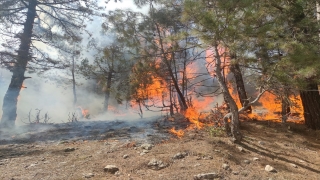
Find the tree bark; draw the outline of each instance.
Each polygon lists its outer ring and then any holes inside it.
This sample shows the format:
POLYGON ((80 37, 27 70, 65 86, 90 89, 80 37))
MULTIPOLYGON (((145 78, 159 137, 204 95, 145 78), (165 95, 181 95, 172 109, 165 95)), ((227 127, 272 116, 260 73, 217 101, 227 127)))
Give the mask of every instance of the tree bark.
POLYGON ((75 73, 75 63, 74 56, 73 54, 72 65, 72 71, 71 69, 72 77, 73 88, 73 92, 74 100, 73 105, 76 106, 77 101, 76 88, 75 73))
POLYGON ((104 108, 106 113, 108 110, 109 101, 110 97, 110 93, 112 81, 112 77, 113 75, 112 70, 109 70, 106 84, 105 98, 104 103, 104 108))
POLYGON ((224 118, 226 125, 226 130, 228 130, 228 119, 230 119, 231 123, 231 128, 230 130, 233 137, 236 142, 240 142, 242 138, 242 136, 240 132, 240 125, 238 108, 229 91, 225 81, 224 80, 224 76, 222 75, 221 60, 220 53, 219 55, 218 45, 214 45, 215 57, 216 73, 217 79, 223 92, 224 97, 228 104, 230 109, 230 113, 227 114, 224 118))
POLYGON ((320 128, 320 97, 317 84, 310 83, 305 91, 300 91, 300 96, 301 98, 304 111, 305 125, 309 128, 316 130, 319 130, 320 128))
POLYGON ((4 97, 2 109, 3 112, 0 125, 5 128, 10 128, 14 127, 17 114, 17 107, 18 97, 22 87, 24 79, 26 79, 24 75, 26 70, 27 63, 31 58, 30 52, 30 47, 33 28, 33 24, 36 16, 36 10, 37 0, 30 0, 28 6, 27 17, 24 26, 23 32, 21 35, 20 40, 21 40, 18 52, 17 60, 12 71, 13 74, 11 80, 10 84, 6 93, 4 97))
MULTIPOLYGON (((240 67, 238 63, 235 63, 231 65, 230 69, 231 71, 234 75, 237 90, 241 105, 242 105, 242 107, 246 106, 249 102, 245 88, 243 78, 240 67)), ((250 114, 252 113, 252 108, 250 105, 245 111, 250 114)))

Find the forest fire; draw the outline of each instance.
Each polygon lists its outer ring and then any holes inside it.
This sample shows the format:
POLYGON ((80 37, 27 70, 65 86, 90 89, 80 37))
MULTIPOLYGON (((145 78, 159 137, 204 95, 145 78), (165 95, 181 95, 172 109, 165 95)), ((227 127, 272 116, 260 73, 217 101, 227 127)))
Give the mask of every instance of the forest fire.
POLYGON ((175 130, 174 126, 173 128, 170 129, 169 132, 175 135, 180 138, 182 138, 184 135, 184 131, 182 130, 177 130, 179 131, 175 130))

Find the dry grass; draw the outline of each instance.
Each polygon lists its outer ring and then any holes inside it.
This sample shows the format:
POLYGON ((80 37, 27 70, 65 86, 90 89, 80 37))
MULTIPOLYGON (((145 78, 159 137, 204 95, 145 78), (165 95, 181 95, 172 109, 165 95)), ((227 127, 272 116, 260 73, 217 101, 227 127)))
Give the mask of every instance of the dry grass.
POLYGON ((291 124, 284 126, 275 123, 257 122, 242 122, 242 131, 245 136, 243 143, 238 145, 230 142, 226 136, 212 137, 208 130, 196 131, 188 131, 182 139, 174 138, 156 145, 146 154, 141 156, 140 144, 134 141, 126 142, 114 139, 82 141, 72 141, 38 142, 0 145, 0 179, 6 180, 13 179, 85 179, 84 175, 91 173, 95 175, 90 179, 116 179, 123 180, 127 179, 160 180, 178 180, 193 179, 194 174, 216 172, 224 179, 286 179, 290 180, 311 179, 320 179, 320 132, 305 129, 302 125, 291 124), (169 164, 167 168, 157 171, 148 169, 147 164, 153 157, 169 164), (121 170, 117 176, 105 173, 102 169, 109 164, 115 165, 121 170), (171 159, 177 152, 185 152, 189 155, 182 159, 171 159), (268 164, 272 166, 279 172, 275 173, 265 172, 264 167, 268 164), (221 167, 224 162, 230 165, 230 170, 225 170, 221 167), (69 147, 74 147, 75 151, 67 152, 63 151, 69 147), (250 164, 246 164, 243 160, 250 160, 250 164), (260 159, 257 161, 253 161, 254 156, 260 159), (239 151, 238 146, 243 148, 243 152, 239 151), (130 157, 122 158, 126 154, 130 157), (297 168, 290 165, 295 164, 297 168))

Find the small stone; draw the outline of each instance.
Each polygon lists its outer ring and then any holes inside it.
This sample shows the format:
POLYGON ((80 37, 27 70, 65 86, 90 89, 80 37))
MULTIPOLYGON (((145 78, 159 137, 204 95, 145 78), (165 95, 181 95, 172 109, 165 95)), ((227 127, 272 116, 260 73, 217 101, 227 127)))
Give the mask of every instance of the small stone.
POLYGON ((250 162, 251 161, 247 160, 242 161, 246 164, 250 164, 250 162))
POLYGON ((157 159, 154 159, 150 160, 147 166, 151 169, 155 170, 159 170, 164 168, 168 166, 168 164, 163 162, 163 161, 157 159))
POLYGON ((216 149, 213 151, 218 152, 220 153, 221 151, 216 149))
POLYGON ((143 149, 147 150, 151 150, 153 146, 154 145, 150 144, 144 143, 146 144, 142 144, 141 147, 143 149))
POLYGON ((137 147, 134 147, 134 150, 137 150, 137 147))
POLYGON ((222 168, 226 170, 230 168, 231 167, 227 164, 225 162, 222 166, 222 168))
POLYGON ((199 155, 196 159, 196 160, 200 160, 201 158, 199 155))
POLYGON ((197 167, 202 165, 199 163, 195 164, 194 167, 197 167))
POLYGON ((149 153, 149 151, 148 150, 144 150, 141 152, 145 153, 149 153))
POLYGON ((238 146, 237 148, 240 152, 244 152, 244 149, 242 147, 238 146))
POLYGON ((239 172, 237 171, 232 171, 232 174, 235 175, 239 175, 239 172))
POLYGON ((255 157, 254 156, 253 161, 259 161, 259 158, 255 157))
POLYGON ((180 152, 176 154, 173 156, 173 159, 180 159, 184 158, 187 154, 188 153, 182 152, 183 153, 180 152))
POLYGON ((265 142, 261 141, 258 141, 258 144, 263 145, 265 145, 265 142))
POLYGON ((116 177, 117 176, 120 176, 122 174, 120 173, 122 172, 119 171, 115 172, 116 177))
POLYGON ((85 174, 84 177, 85 178, 90 178, 94 177, 94 174, 92 173, 87 173, 89 174, 85 174))
POLYGON ((305 163, 305 161, 301 160, 298 161, 301 163, 305 163))
POLYGON ((268 172, 277 172, 275 168, 269 165, 266 165, 265 170, 268 172))
POLYGON ((104 167, 104 171, 108 173, 115 174, 118 170, 119 172, 119 167, 118 169, 115 165, 108 165, 104 167))
POLYGON ((298 167, 296 164, 290 163, 291 166, 295 168, 299 168, 298 167))
POLYGON ((140 155, 141 156, 145 155, 146 153, 145 152, 141 152, 140 155))
POLYGON ((70 152, 75 151, 75 148, 67 148, 63 151, 66 152, 70 152))
POLYGON ((219 178, 219 175, 216 173, 206 173, 204 174, 199 174, 194 176, 194 180, 209 180, 217 178, 219 178))
POLYGON ((124 155, 123 156, 124 160, 125 159, 129 157, 129 156, 130 155, 126 154, 124 155))
POLYGON ((213 157, 209 155, 205 156, 202 158, 205 160, 209 160, 213 159, 213 157))

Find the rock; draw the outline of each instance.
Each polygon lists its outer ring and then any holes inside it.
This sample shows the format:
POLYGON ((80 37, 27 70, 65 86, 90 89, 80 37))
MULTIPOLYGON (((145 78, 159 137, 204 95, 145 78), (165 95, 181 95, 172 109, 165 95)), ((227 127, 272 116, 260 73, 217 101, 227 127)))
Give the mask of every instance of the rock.
POLYGON ((216 178, 219 178, 219 175, 216 173, 206 173, 204 174, 199 174, 194 176, 194 180, 212 180, 216 178))
POLYGON ((222 168, 226 170, 230 168, 231 167, 227 164, 225 162, 222 166, 222 168))
POLYGON ((167 167, 168 165, 168 164, 163 162, 163 161, 157 159, 154 159, 150 160, 147 166, 151 169, 155 170, 159 170, 167 167))
POLYGON ((176 159, 181 159, 185 157, 186 155, 187 157, 187 153, 183 152, 182 153, 180 152, 176 154, 171 158, 176 159))
POLYGON ((258 141, 258 144, 263 145, 265 145, 265 142, 261 141, 258 141))
POLYGON ((237 148, 240 152, 244 152, 244 149, 242 147, 238 146, 237 148))
POLYGON ((120 176, 122 173, 118 171, 116 172, 115 173, 116 176, 120 176))
POLYGON ((141 147, 143 149, 147 150, 151 150, 153 146, 152 144, 144 143, 146 144, 142 144, 141 147))
POLYGON ((141 152, 145 153, 149 153, 149 151, 148 150, 144 150, 141 152))
POLYGON ((250 162, 251 161, 247 160, 242 161, 246 164, 250 164, 250 162))
POLYGON ((125 159, 129 157, 129 156, 130 155, 126 154, 124 155, 123 156, 124 160, 125 159))
POLYGON ((213 157, 209 155, 207 155, 203 157, 204 160, 208 160, 213 159, 213 157))
POLYGON ((299 168, 298 167, 296 164, 290 163, 291 166, 295 168, 299 168))
POLYGON ((232 171, 232 174, 235 175, 239 175, 239 172, 237 171, 232 171))
POLYGON ((259 161, 259 158, 255 157, 254 156, 253 161, 259 161))
POLYGON ((89 174, 85 174, 84 177, 85 178, 90 178, 94 177, 94 174, 92 173, 87 173, 89 174))
POLYGON ((140 155, 141 156, 145 155, 146 153, 145 152, 141 152, 140 155))
POLYGON ((119 167, 118 169, 115 165, 108 165, 104 167, 104 171, 111 174, 115 174, 118 170, 119 172, 119 167))
POLYGON ((269 165, 266 165, 265 170, 268 172, 277 172, 275 168, 269 165))
POLYGON ((202 165, 199 163, 195 164, 194 167, 197 167, 202 165))
POLYGON ((75 151, 75 148, 67 148, 63 151, 66 152, 70 152, 75 151))

